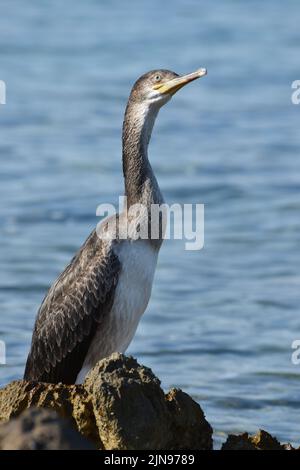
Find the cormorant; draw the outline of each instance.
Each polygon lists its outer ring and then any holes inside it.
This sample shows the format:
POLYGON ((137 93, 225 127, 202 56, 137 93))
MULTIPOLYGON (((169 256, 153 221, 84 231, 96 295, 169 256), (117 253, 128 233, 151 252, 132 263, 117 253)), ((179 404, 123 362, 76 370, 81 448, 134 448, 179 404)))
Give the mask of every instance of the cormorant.
MULTIPOLYGON (((54 283, 43 301, 38 313, 33 333, 31 348, 26 365, 24 379, 44 382, 69 384, 82 382, 88 372, 98 361, 114 352, 125 352, 134 335, 139 321, 147 306, 150 296, 159 250, 164 237, 161 233, 158 239, 144 239, 128 234, 127 239, 121 239, 119 235, 109 237, 110 225, 107 219, 102 222, 99 231, 94 230, 67 267, 54 283)), ((148 158, 148 146, 153 126, 159 110, 181 87, 206 74, 206 69, 202 68, 193 73, 181 76, 167 70, 157 70, 146 73, 137 80, 132 89, 125 112, 122 137, 123 149, 123 168, 127 206, 115 219, 118 223, 119 232, 129 221, 128 210, 135 204, 141 204, 147 210, 138 214, 135 219, 129 222, 135 227, 149 229, 149 213, 153 204, 162 205, 163 198, 148 158)))

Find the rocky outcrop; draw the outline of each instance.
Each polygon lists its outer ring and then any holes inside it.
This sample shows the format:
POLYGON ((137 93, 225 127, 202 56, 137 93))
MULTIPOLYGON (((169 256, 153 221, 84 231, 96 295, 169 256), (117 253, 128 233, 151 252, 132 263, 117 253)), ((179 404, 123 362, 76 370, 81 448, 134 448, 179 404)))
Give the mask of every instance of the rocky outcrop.
POLYGON ((29 408, 18 417, 11 420, 7 423, 0 426, 0 450, 91 450, 95 447, 71 426, 68 421, 59 417, 54 411, 40 408, 29 408))
POLYGON ((222 450, 296 450, 289 444, 282 444, 274 437, 267 432, 263 430, 259 430, 258 433, 252 436, 247 433, 236 435, 229 435, 226 442, 222 445, 222 450))
POLYGON ((91 401, 86 390, 82 386, 78 385, 67 386, 62 384, 50 384, 34 382, 19 381, 15 381, 0 390, 0 423, 4 423, 15 417, 19 416, 23 411, 31 407, 46 408, 56 411, 61 417, 69 419, 74 428, 87 438, 94 442, 100 448, 99 435, 96 426, 91 401))
MULTIPOLYGON (((93 448, 111 450, 212 450, 212 428, 206 420, 202 409, 189 395, 178 389, 171 389, 166 395, 162 390, 158 379, 149 368, 139 365, 135 359, 117 353, 99 362, 90 372, 82 385, 47 384, 35 382, 15 381, 0 390, 0 449, 78 449, 93 448)), ((253 436, 247 434, 229 435, 221 450, 294 450, 290 444, 282 444, 274 437, 265 431, 261 430, 253 436)))
POLYGON ((100 362, 90 371, 83 385, 48 384, 35 382, 15 381, 0 390, 0 422, 4 423, 20 415, 25 410, 33 407, 53 409, 63 418, 67 418, 75 429, 99 449, 115 450, 164 449, 177 449, 204 450, 212 448, 212 428, 206 420, 202 409, 190 396, 177 389, 172 389, 165 395, 161 388, 159 379, 147 368, 138 364, 135 359, 116 353, 100 362))

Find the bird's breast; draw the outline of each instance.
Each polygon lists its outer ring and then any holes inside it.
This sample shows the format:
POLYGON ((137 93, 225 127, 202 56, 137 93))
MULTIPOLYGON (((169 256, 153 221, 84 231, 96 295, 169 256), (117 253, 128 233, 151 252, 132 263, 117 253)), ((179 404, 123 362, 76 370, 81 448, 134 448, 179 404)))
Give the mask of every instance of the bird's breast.
POLYGON ((154 275, 157 262, 158 251, 147 240, 135 240, 137 241, 124 240, 114 246, 115 253, 118 257, 121 264, 121 268, 114 296, 112 307, 104 322, 99 326, 88 352, 83 368, 78 377, 76 382, 81 383, 89 369, 94 366, 97 361, 109 355, 114 352, 119 352, 124 353, 129 345, 136 331, 139 321, 147 306, 151 293, 154 275))
POLYGON ((116 253, 122 266, 117 286, 112 310, 112 314, 122 322, 130 326, 138 323, 140 317, 146 309, 151 293, 154 275, 157 262, 158 251, 147 241, 143 240, 129 241, 126 240, 117 246, 116 253))

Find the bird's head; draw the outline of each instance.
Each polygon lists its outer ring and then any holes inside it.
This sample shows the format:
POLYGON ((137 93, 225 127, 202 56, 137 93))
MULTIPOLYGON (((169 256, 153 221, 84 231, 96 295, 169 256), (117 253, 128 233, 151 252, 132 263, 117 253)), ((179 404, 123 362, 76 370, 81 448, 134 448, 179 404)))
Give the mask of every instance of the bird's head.
POLYGON ((177 91, 187 84, 207 74, 206 69, 202 68, 192 73, 180 76, 174 72, 162 69, 151 71, 141 76, 135 83, 131 91, 125 114, 123 126, 123 150, 132 148, 132 143, 137 142, 142 145, 144 152, 148 145, 155 120, 159 110, 164 104, 168 102, 177 91))
POLYGON ((142 104, 150 108, 152 107, 159 108, 165 104, 177 91, 187 84, 207 74, 207 70, 205 68, 201 68, 194 72, 181 76, 171 71, 162 69, 151 71, 141 76, 135 83, 131 91, 130 100, 133 102, 142 104))

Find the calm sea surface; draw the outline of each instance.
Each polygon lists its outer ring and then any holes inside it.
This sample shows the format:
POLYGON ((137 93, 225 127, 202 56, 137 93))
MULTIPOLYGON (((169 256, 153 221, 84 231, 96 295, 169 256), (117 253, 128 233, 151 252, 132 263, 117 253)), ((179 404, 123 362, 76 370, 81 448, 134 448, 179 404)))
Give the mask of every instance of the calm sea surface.
POLYGON ((137 77, 150 69, 164 67, 183 73, 205 66, 209 75, 181 91, 160 113, 151 144, 150 156, 166 200, 170 203, 205 203, 205 248, 197 252, 184 250, 184 241, 166 241, 161 251, 151 301, 128 351, 151 368, 161 379, 164 388, 181 387, 201 403, 220 443, 227 432, 254 431, 259 427, 267 429, 285 441, 300 442, 300 367, 291 363, 291 341, 300 338, 300 157, 300 107, 291 104, 291 83, 299 78, 300 6, 298 1, 231 1, 217 3, 196 0, 164 2, 158 1, 66 1, 2 0, 0 19, 0 78, 7 84, 7 104, 0 107, 0 317, 0 339, 7 343, 7 365, 0 368, 0 385, 22 376, 36 312, 46 291, 99 220, 95 215, 97 205, 103 202, 116 202, 123 189, 120 155, 120 132, 124 109, 130 88, 137 77))

